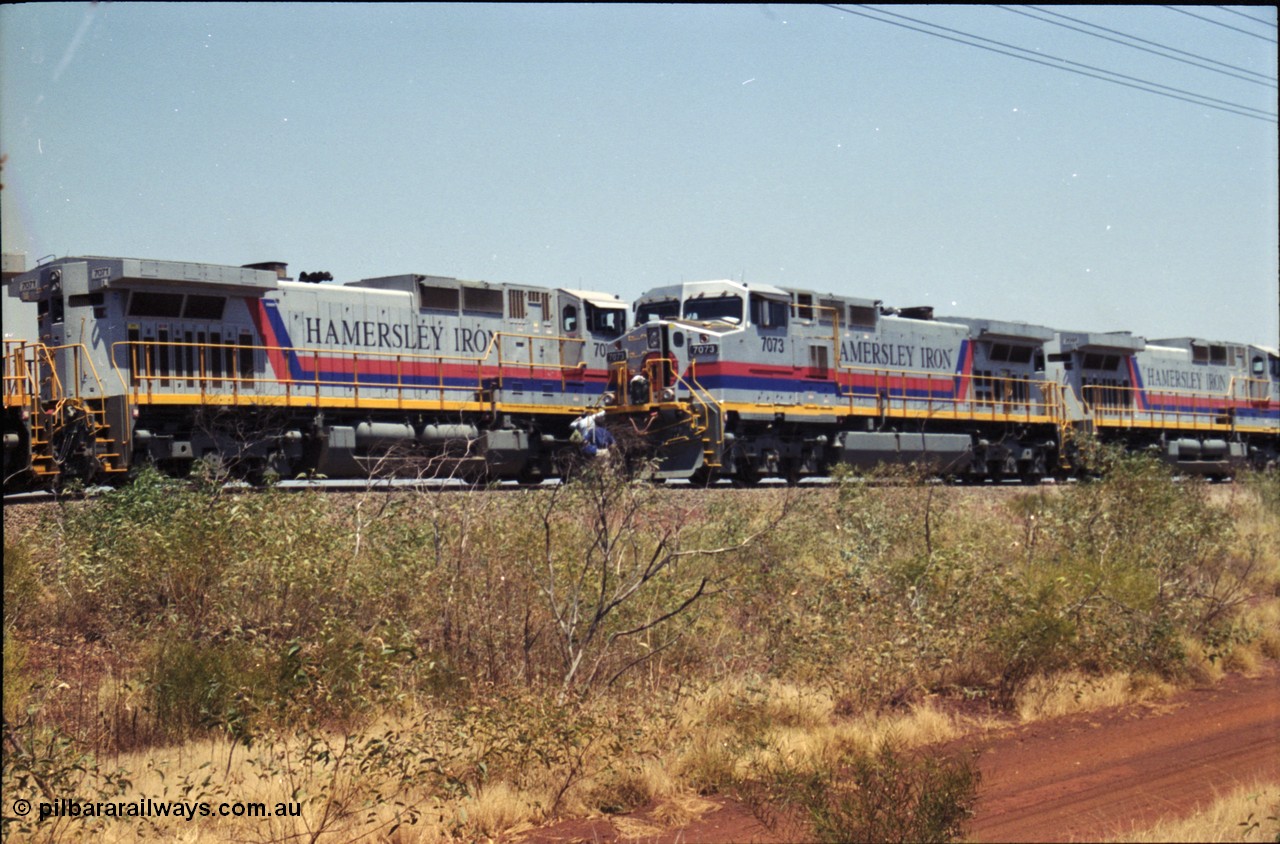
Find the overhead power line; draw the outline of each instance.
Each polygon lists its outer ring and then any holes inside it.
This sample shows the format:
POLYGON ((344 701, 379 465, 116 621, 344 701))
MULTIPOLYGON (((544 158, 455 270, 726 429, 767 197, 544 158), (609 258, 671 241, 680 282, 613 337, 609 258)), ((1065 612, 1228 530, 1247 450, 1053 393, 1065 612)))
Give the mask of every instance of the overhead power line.
POLYGON ((1053 68, 1209 108, 1269 122, 1277 122, 1277 114, 1241 104, 1218 99, 1061 58, 1038 53, 1013 45, 880 9, 858 4, 862 11, 832 4, 823 4, 834 10, 863 17, 973 47, 1053 68), (963 38, 955 37, 876 16, 867 12, 890 16, 954 34, 963 38), (1007 50, 967 41, 963 37, 998 45, 1007 50))
POLYGON ((1064 28, 1142 51, 1256 84, 1276 87, 1276 79, 1250 70, 1221 62, 1206 57, 1154 42, 1044 8, 1035 6, 1025 7, 1040 13, 1076 23, 1128 39, 1177 53, 1257 77, 1253 79, 1213 67, 1208 67, 1199 63, 1129 43, 1045 18, 1038 17, 1012 7, 999 6, 1001 9, 1064 28))
POLYGON ((1170 10, 1231 30, 1263 40, 1273 44, 1277 43, 1276 39, 1267 37, 1247 30, 1232 26, 1228 24, 1169 5, 1164 5, 1163 7, 1170 10))
POLYGON ((1252 16, 1224 6, 1216 6, 1221 10, 1244 18, 1259 24, 1265 25, 1275 29, 1277 28, 1277 24, 1264 20, 1259 19, 1252 16))

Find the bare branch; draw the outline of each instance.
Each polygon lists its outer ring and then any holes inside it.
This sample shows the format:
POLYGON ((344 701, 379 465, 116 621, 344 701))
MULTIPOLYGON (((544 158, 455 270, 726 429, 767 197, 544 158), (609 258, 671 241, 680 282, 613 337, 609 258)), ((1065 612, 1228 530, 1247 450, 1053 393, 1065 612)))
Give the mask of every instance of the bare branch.
MULTIPOLYGON (((720 590, 710 589, 714 575, 694 573, 682 589, 677 581, 658 580, 685 559, 718 557, 741 551, 778 527, 796 499, 796 492, 788 490, 779 508, 760 528, 737 541, 710 548, 680 548, 685 527, 665 519, 654 531, 646 527, 642 515, 670 504, 669 498, 661 498, 650 485, 633 483, 615 462, 597 460, 551 492, 541 510, 542 554, 540 562, 529 561, 530 570, 554 620, 564 667, 561 688, 561 699, 573 688, 589 689, 607 668, 617 646, 629 638, 664 626, 685 615, 700 601, 720 590), (618 622, 627 607, 646 595, 651 596, 652 609, 647 619, 618 622), (576 532, 578 551, 564 545, 565 531, 576 532), (674 595, 658 582, 670 582, 679 594, 674 595), (573 507, 585 509, 580 519, 573 518, 573 507)), ((640 664, 644 659, 627 659, 627 666, 640 664)), ((616 679, 625 668, 610 674, 616 679)))

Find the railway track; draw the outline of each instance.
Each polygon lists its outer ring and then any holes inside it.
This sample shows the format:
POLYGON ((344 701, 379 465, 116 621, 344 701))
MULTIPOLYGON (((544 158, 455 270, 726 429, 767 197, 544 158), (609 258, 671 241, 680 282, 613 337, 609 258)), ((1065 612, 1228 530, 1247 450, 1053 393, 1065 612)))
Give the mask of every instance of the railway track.
MULTIPOLYGON (((267 486, 256 486, 245 483, 228 483, 221 488, 226 493, 258 493, 270 490, 293 493, 313 491, 327 494, 344 495, 377 492, 385 493, 414 491, 444 493, 455 493, 480 491, 504 493, 553 488, 562 483, 558 478, 535 483, 503 481, 486 484, 474 484, 456 480, 391 479, 371 482, 362 480, 290 480, 267 486)), ((794 486, 781 479, 766 479, 751 487, 742 487, 726 480, 708 485, 676 480, 658 483, 675 495, 707 490, 721 492, 783 490, 791 488, 806 489, 826 489, 841 483, 828 477, 805 478, 794 486)), ((27 491, 10 493, 3 496, 4 507, 49 503, 61 500, 94 500, 118 487, 95 486, 75 492, 27 491)), ((1076 481, 1057 482, 1047 478, 1039 484, 1031 486, 1015 481, 999 483, 951 484, 936 480, 932 483, 972 494, 1007 495, 1034 489, 1064 486, 1076 481)), ((860 481, 874 487, 898 486, 899 482, 880 480, 860 481)))

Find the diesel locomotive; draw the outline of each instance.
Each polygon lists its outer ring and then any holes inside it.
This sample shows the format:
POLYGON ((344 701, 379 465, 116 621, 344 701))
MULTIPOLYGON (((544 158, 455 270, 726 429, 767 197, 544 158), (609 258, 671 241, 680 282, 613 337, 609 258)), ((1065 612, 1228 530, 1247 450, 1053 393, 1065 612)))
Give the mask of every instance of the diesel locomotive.
POLYGON ((1083 470, 1085 445, 1100 441, 1158 453, 1186 473, 1225 478, 1241 467, 1273 468, 1280 452, 1280 352, 1264 347, 1186 337, 1151 341, 1132 334, 1073 331, 992 319, 936 316, 930 307, 890 308, 880 300, 728 280, 692 282, 651 289, 632 305, 609 293, 406 274, 335 283, 326 272, 288 278, 286 264, 227 265, 75 256, 6 272, 4 405, 5 489, 118 479, 142 463, 183 474, 198 460, 214 461, 245 477, 420 475, 535 481, 560 474, 564 456, 578 454, 573 423, 589 414, 635 453, 646 454, 654 478, 753 484, 768 476, 792 481, 829 474, 836 465, 917 464, 940 476, 969 481, 1062 477, 1083 470))
POLYGON ((557 453, 570 447, 570 422, 598 403, 607 381, 607 345, 626 329, 627 303, 608 293, 406 274, 335 283, 323 272, 288 278, 284 263, 239 266, 100 257, 71 257, 48 262, 11 278, 5 310, 34 309, 34 335, 5 341, 5 487, 111 480, 146 462, 180 474, 201 458, 221 462, 251 480, 265 475, 347 477, 383 472, 535 480, 554 473, 557 453))
POLYGON ((724 280, 687 283, 650 290, 635 302, 635 326, 612 345, 610 390, 605 396, 608 412, 645 437, 661 478, 686 478, 702 484, 723 477, 748 486, 769 475, 795 482, 806 476, 827 474, 839 463, 865 468, 884 463, 919 463, 939 475, 970 481, 1016 478, 1032 484, 1049 475, 1063 476, 1083 469, 1082 444, 1098 440, 1158 452, 1186 473, 1225 478, 1241 466, 1273 467, 1280 443, 1280 356, 1275 349, 1189 338, 1149 341, 1131 334, 1075 332, 989 319, 935 316, 932 307, 887 308, 878 300, 724 280))

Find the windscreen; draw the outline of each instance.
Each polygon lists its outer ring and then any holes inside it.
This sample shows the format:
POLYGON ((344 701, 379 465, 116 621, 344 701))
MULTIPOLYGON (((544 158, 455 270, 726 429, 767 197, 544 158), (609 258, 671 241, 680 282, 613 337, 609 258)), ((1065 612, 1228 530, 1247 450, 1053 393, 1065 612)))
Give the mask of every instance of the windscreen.
POLYGON ((684 318, 699 321, 710 321, 717 320, 740 324, 743 316, 743 303, 740 296, 722 296, 688 299, 684 304, 684 318))
POLYGON ((677 317, 679 313, 679 304, 677 300, 671 299, 642 303, 637 310, 637 325, 643 324, 655 319, 667 319, 677 317))
POLYGON ((588 327, 591 332, 615 335, 620 334, 626 329, 625 320, 626 312, 624 308, 601 308, 588 303, 586 307, 588 320, 588 327))

